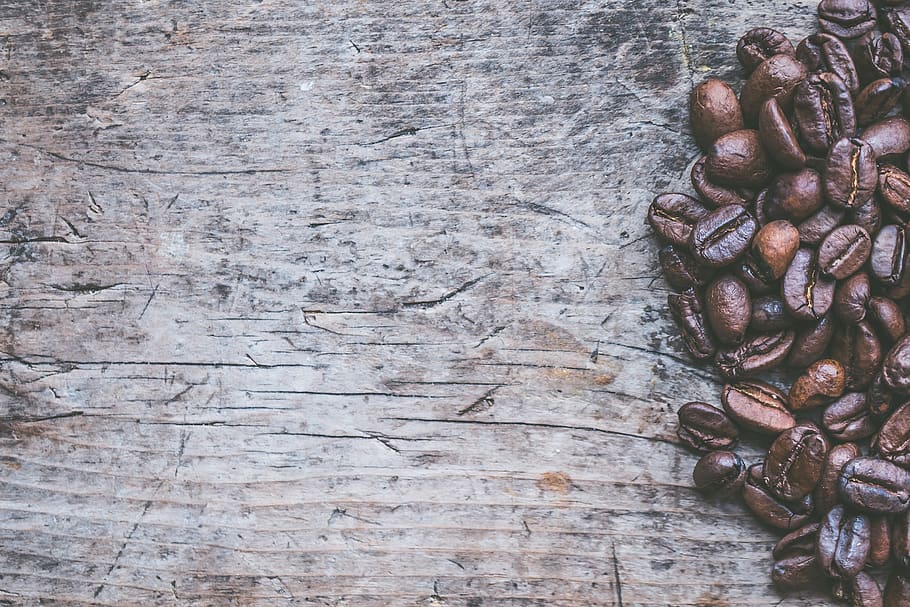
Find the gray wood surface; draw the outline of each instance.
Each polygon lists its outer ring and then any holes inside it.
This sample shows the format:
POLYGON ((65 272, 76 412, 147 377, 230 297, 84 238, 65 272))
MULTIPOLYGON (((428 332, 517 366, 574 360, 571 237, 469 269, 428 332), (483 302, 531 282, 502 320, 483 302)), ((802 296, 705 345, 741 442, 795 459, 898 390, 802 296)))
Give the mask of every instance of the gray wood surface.
POLYGON ((748 27, 774 23, 797 41, 814 26, 814 2, 478 0, 194 1, 0 0, 0 408, 0 605, 664 606, 819 605, 823 596, 777 594, 769 584, 771 533, 750 520, 740 505, 704 501, 689 487, 694 456, 677 445, 674 410, 688 399, 718 400, 719 384, 713 372, 690 363, 672 329, 644 211, 656 191, 688 188, 688 170, 697 153, 686 124, 688 89, 708 75, 740 81, 734 43, 748 27))

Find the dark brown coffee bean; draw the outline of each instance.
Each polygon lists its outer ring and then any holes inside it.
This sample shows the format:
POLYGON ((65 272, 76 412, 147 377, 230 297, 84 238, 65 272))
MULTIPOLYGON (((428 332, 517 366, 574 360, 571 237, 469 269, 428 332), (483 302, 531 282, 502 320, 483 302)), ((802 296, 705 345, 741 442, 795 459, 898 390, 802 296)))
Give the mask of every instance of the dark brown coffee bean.
POLYGON ((903 62, 903 53, 899 40, 892 33, 884 33, 878 38, 873 38, 864 44, 859 52, 855 54, 855 64, 860 75, 862 82, 870 82, 874 80, 900 74, 903 62))
POLYGON ((716 349, 713 338, 708 328, 704 313, 704 308, 701 298, 694 289, 690 288, 679 294, 672 294, 668 296, 668 302, 672 316, 680 330, 685 346, 693 357, 698 360, 706 359, 714 355, 716 349))
POLYGON ((820 567, 829 577, 847 579, 855 577, 865 566, 870 549, 870 529, 868 517, 862 514, 850 514, 841 506, 835 506, 823 517, 818 533, 817 556, 820 567))
POLYGON ((854 104, 856 115, 857 126, 864 127, 883 119, 897 106, 901 99, 906 84, 902 79, 886 77, 872 82, 865 86, 856 97, 854 104))
POLYGON ((775 545, 772 550, 772 557, 776 560, 781 560, 792 556, 805 555, 814 555, 816 550, 817 540, 817 535, 820 523, 808 523, 782 537, 775 545))
POLYGON ((799 171, 791 173, 784 173, 775 178, 767 190, 766 199, 767 210, 770 218, 800 221, 815 213, 824 203, 824 190, 821 176, 816 170, 805 168, 799 171))
POLYGON ((705 271, 699 266, 687 251, 678 245, 668 244, 661 248, 658 253, 658 257, 663 275, 667 281, 674 289, 681 290, 705 284, 706 280, 705 271))
POLYGON ((874 234, 878 232, 882 223, 882 215, 880 206, 874 196, 872 199, 850 211, 847 222, 863 227, 869 234, 874 234))
POLYGON ((847 463, 842 470, 838 487, 839 493, 845 504, 860 511, 869 513, 894 514, 906 511, 910 505, 910 473, 890 462, 874 457, 859 457, 847 463))
POLYGON ((814 323, 810 324, 797 333, 790 353, 788 357, 788 363, 790 367, 801 369, 822 358, 832 339, 835 329, 835 324, 830 312, 814 323))
POLYGON ((874 277, 883 285, 890 286, 898 284, 903 276, 905 269, 905 261, 907 253, 904 228, 894 225, 888 225, 883 227, 875 237, 870 254, 870 269, 874 277))
POLYGON ((884 383, 887 387, 901 395, 910 395, 910 333, 898 341, 890 350, 884 360, 881 373, 884 383))
POLYGON ((778 290, 778 281, 765 276, 763 272, 758 269, 758 264, 748 254, 732 266, 734 275, 745 283, 753 295, 760 295, 770 293, 778 290))
POLYGON ((730 345, 737 344, 741 342, 748 328, 752 310, 751 297, 745 283, 730 275, 723 275, 711 282, 705 291, 705 301, 707 318, 715 336, 722 343, 730 345))
POLYGON ((708 149, 717 138, 727 133, 739 130, 744 128, 743 118, 738 99, 732 88, 723 81, 716 79, 709 79, 695 87, 690 96, 690 122, 693 134, 698 144, 704 149, 708 149))
POLYGON ((821 155, 826 155, 830 147, 837 141, 845 137, 853 137, 855 130, 855 117, 853 104, 850 92, 847 87, 837 75, 828 72, 809 76, 795 87, 793 96, 794 110, 794 118, 806 149, 821 155))
POLYGON ((910 572, 904 572, 897 568, 893 568, 888 577, 886 585, 884 590, 882 603, 884 607, 907 607, 910 603, 910 572))
POLYGON ((823 277, 814 252, 810 249, 800 248, 795 256, 783 278, 782 287, 782 294, 789 313, 798 320, 815 321, 825 315, 832 304, 836 281, 823 277))
POLYGON ((802 526, 810 519, 813 511, 811 495, 806 495, 797 501, 789 502, 782 500, 775 495, 765 486, 762 473, 763 463, 759 463, 750 467, 743 488, 743 497, 746 504, 759 520, 771 526, 781 529, 792 530, 802 526))
POLYGON ((852 578, 835 581, 835 585, 840 587, 841 591, 835 591, 835 598, 841 598, 849 602, 852 607, 883 607, 881 590, 875 578, 863 571, 862 571, 852 578))
POLYGON ((905 54, 910 52, 910 9, 904 5, 899 7, 889 8, 881 12, 882 28, 894 34, 900 42, 905 54))
POLYGON ((682 442, 696 451, 705 452, 731 449, 737 442, 739 435, 738 430, 733 422, 723 411, 705 403, 696 401, 684 404, 678 411, 679 425, 677 434, 682 442))
POLYGON ((818 17, 820 30, 843 39, 851 39, 856 38, 874 29, 876 25, 876 12, 872 3, 867 0, 822 0, 818 6, 818 17))
MULTIPOLYGON (((872 419, 866 404, 866 394, 861 392, 849 392, 833 402, 824 410, 822 417, 822 425, 826 432, 836 441, 854 441, 867 438, 876 432, 877 425, 872 419)), ((826 502, 826 508, 834 504, 826 502)), ((859 456, 858 452, 854 457, 859 456)))
POLYGON ((657 235, 665 241, 688 248, 692 231, 697 221, 706 215, 709 211, 697 200, 687 195, 679 193, 665 193, 656 196, 650 205, 647 218, 650 225, 657 235))
POLYGON ((790 328, 793 323, 787 312, 783 301, 779 295, 765 295, 756 298, 752 298, 752 308, 749 326, 753 331, 766 332, 777 331, 790 328))
POLYGON ((873 148, 877 159, 905 153, 910 147, 910 122, 905 118, 898 116, 894 116, 875 123, 866 128, 862 137, 873 148))
POLYGON ((755 28, 745 33, 737 44, 736 53, 737 57, 747 72, 751 72, 767 59, 774 55, 783 54, 792 56, 796 53, 792 44, 784 34, 769 28, 755 28))
POLYGON ((882 199, 888 206, 897 211, 904 214, 910 213, 910 175, 892 164, 882 164, 878 170, 878 190, 882 199))
POLYGON ((783 276, 799 247, 800 238, 798 229, 791 223, 785 220, 776 220, 768 223, 757 231, 752 242, 751 250, 752 258, 762 275, 768 279, 775 280, 783 276))
POLYGON ((823 468, 829 446, 828 442, 821 430, 810 422, 804 422, 785 431, 774 441, 769 449, 763 468, 763 484, 777 497, 786 501, 799 500, 812 492, 817 484, 823 468))
POLYGON ((883 458, 893 462, 905 468, 910 467, 910 402, 906 402, 892 413, 881 427, 872 444, 872 449, 883 458))
POLYGON ((885 418, 898 405, 898 399, 892 391, 885 383, 882 374, 878 373, 870 384, 866 392, 866 405, 873 417, 877 419, 885 418))
POLYGON ((806 67, 792 55, 786 54, 775 54, 757 66, 751 74, 742 89, 740 96, 741 107, 747 124, 755 124, 758 112, 764 102, 768 99, 775 97, 786 107, 791 99, 794 87, 806 78, 807 72, 806 67))
POLYGON ((870 515, 870 530, 871 548, 868 562, 870 566, 877 567, 884 567, 888 562, 890 557, 891 529, 890 517, 883 515, 870 515))
MULTIPOLYGON (((910 270, 905 269, 895 284, 889 285, 884 285, 884 295, 896 301, 903 299, 910 295, 910 270)), ((910 267, 910 250, 909 249, 906 256, 903 263, 904 268, 910 267)))
POLYGON ((733 204, 745 206, 750 202, 751 196, 748 190, 720 185, 709 180, 705 171, 706 156, 702 156, 693 166, 691 173, 691 181, 695 189, 704 200, 714 207, 733 204))
POLYGON ((845 372, 843 367, 838 361, 831 359, 820 359, 809 366, 792 384, 788 399, 790 407, 794 411, 826 405, 843 394, 845 385, 845 372))
POLYGON ((757 380, 746 380, 724 386, 721 398, 724 409, 733 420, 741 426, 760 433, 777 435, 796 425, 796 420, 788 408, 785 394, 770 384, 757 380))
POLYGON ((771 174, 771 167, 757 130, 742 129, 724 134, 714 141, 708 151, 705 167, 707 177, 716 183, 741 187, 760 188, 769 181, 771 174))
POLYGON ((868 275, 864 272, 859 272, 840 282, 836 288, 832 307, 836 317, 845 324, 857 323, 865 319, 871 295, 871 288, 868 275))
POLYGON ((897 515, 893 520, 892 525, 891 545, 892 555, 898 567, 906 571, 910 570, 910 521, 908 518, 910 511, 897 515))
POLYGON ((867 305, 869 320, 884 346, 890 347, 906 333, 906 327, 905 320, 899 306, 892 300, 885 297, 875 296, 870 299, 867 305))
POLYGON ((818 250, 818 263, 820 271, 826 276, 839 280, 848 277, 858 270, 867 260, 871 252, 872 242, 868 233, 862 228, 856 225, 851 224, 836 228, 824 240, 818 250))
POLYGON ((762 105, 758 117, 758 128, 761 140, 769 154, 776 162, 786 169, 795 170, 801 169, 806 164, 806 156, 799 144, 797 137, 788 118, 781 107, 780 102, 775 98, 771 98, 762 105))
POLYGON ((767 188, 763 188, 756 193, 752 206, 753 213, 755 217, 759 227, 762 227, 771 221, 767 211, 767 205, 766 201, 767 195, 767 188))
POLYGON ((771 577, 773 583, 776 588, 782 591, 801 590, 811 588, 818 585, 823 575, 818 565, 816 556, 812 554, 791 556, 775 562, 772 568, 771 577))
POLYGON ((878 185, 879 177, 874 152, 870 145, 858 138, 846 138, 836 141, 827 155, 824 177, 824 193, 827 200, 833 205, 850 209, 860 206, 871 199, 878 185))
POLYGON ((795 335, 792 329, 770 333, 762 333, 748 336, 740 346, 730 349, 718 350, 715 360, 715 364, 723 376, 728 379, 736 379, 749 377, 776 367, 785 360, 792 346, 795 335))
POLYGON ((796 50, 796 57, 812 72, 829 72, 835 74, 844 84, 851 94, 856 94, 860 88, 859 77, 852 59, 846 46, 836 37, 829 34, 819 33, 808 37, 799 43, 796 50))
POLYGON ((745 464, 738 455, 730 451, 714 451, 703 456, 697 463, 693 472, 693 480, 697 489, 709 495, 725 496, 730 495, 740 490, 744 483, 747 471, 745 464))
POLYGON ((736 205, 727 205, 714 210, 700 218, 694 226, 691 235, 691 248, 697 262, 713 267, 717 267, 730 264, 745 253, 757 229, 756 221, 743 207, 736 205))
POLYGON ((844 466, 850 461, 861 455, 859 448, 854 442, 832 446, 826 454, 824 465, 813 495, 816 509, 820 512, 826 512, 838 504, 840 500, 837 487, 841 472, 844 466))
POLYGON ((797 228, 800 236, 800 242, 805 245, 810 245, 814 246, 820 244, 827 235, 842 222, 846 214, 846 210, 842 208, 838 208, 831 205, 824 205, 815 213, 800 223, 797 228))
POLYGON ((846 389, 852 391, 864 390, 874 378, 883 357, 883 350, 880 341, 867 321, 862 321, 853 325, 842 327, 833 336, 829 352, 831 357, 841 363, 846 373, 846 389))

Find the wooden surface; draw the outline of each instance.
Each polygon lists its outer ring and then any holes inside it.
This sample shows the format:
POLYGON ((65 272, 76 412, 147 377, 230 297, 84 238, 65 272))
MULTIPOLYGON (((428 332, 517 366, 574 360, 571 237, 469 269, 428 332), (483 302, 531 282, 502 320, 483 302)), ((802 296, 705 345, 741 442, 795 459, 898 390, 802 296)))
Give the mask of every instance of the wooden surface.
POLYGON ((814 3, 698 1, 469 0, 191 1, 0 0, 0 243, 0 605, 664 606, 819 605, 815 594, 780 596, 768 584, 772 537, 734 504, 706 502, 689 487, 694 456, 677 445, 675 410, 688 399, 718 400, 717 376, 689 362, 672 328, 644 211, 656 191, 688 188, 688 169, 697 154, 685 121, 690 85, 712 75, 739 81, 734 42, 748 27, 776 23, 796 41, 814 26, 814 3))

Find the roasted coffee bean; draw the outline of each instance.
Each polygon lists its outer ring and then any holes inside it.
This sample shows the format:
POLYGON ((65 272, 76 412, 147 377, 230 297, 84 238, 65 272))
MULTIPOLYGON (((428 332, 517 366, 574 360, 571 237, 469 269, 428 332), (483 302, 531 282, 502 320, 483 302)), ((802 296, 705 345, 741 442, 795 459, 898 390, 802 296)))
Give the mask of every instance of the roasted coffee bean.
POLYGON ((910 570, 910 519, 910 510, 895 517, 892 524, 891 545, 892 556, 896 562, 897 566, 906 571, 910 570))
POLYGON ((800 241, 799 231, 793 224, 785 220, 776 220, 768 223, 758 230, 752 242, 751 251, 752 258, 762 275, 767 278, 773 280, 781 278, 798 250, 800 241))
POLYGON ((790 54, 775 54, 757 66, 751 74, 742 89, 740 96, 741 107, 747 124, 755 124, 758 112, 764 102, 772 97, 777 98, 785 108, 792 97, 794 87, 806 78, 807 72, 805 65, 790 54))
POLYGON ((721 496, 731 495, 741 489, 745 481, 747 470, 745 464, 737 454, 730 451, 713 451, 703 456, 696 465, 693 472, 693 480, 697 489, 707 494, 721 496))
POLYGON ((882 11, 881 18, 883 22, 882 27, 895 35, 900 42, 905 54, 910 52, 910 10, 905 6, 900 6, 882 11))
POLYGON ((835 291, 834 302, 832 307, 836 317, 847 325, 862 321, 866 316, 871 294, 871 288, 868 275, 864 272, 859 272, 838 283, 835 291))
POLYGON ((756 221, 745 208, 737 205, 727 205, 714 210, 700 218, 693 227, 691 235, 691 247, 697 262, 713 267, 717 267, 730 264, 746 252, 757 229, 756 221))
POLYGON ((743 118, 738 99, 732 88, 721 80, 710 79, 693 88, 690 98, 690 122, 693 134, 698 144, 704 149, 708 149, 717 138, 727 133, 739 130, 744 128, 743 118))
POLYGON ((878 373, 870 384, 866 392, 866 405, 873 417, 879 419, 884 418, 895 408, 898 403, 898 399, 888 386, 885 383, 882 374, 878 373))
POLYGON ((745 283, 730 275, 723 275, 712 281, 706 289, 705 300, 707 318, 715 336, 723 344, 737 344, 741 342, 748 328, 752 310, 751 297, 745 283))
POLYGON ((875 296, 870 298, 867 305, 869 321, 873 326, 883 345, 889 347, 902 337, 906 332, 905 320, 899 306, 892 300, 885 297, 875 296))
POLYGON ((843 39, 849 39, 856 38, 875 28, 876 24, 876 11, 870 0, 822 0, 818 6, 818 17, 820 29, 825 32, 843 39))
POLYGON ((890 517, 883 515, 870 515, 870 528, 871 548, 869 556, 868 565, 875 567, 882 567, 886 565, 890 557, 891 531, 890 517))
POLYGON ((693 186, 703 199, 714 207, 734 204, 746 207, 752 197, 747 190, 717 184, 708 179, 705 170, 706 156, 702 156, 693 166, 690 176, 693 186))
POLYGON ((797 137, 777 98, 771 98, 762 105, 758 115, 758 129, 761 140, 769 154, 775 161, 783 167, 792 170, 798 170, 806 164, 806 156, 799 144, 797 137))
POLYGON ((864 571, 860 571, 856 576, 848 579, 836 580, 834 582, 836 590, 833 591, 835 598, 840 598, 849 602, 852 607, 883 607, 882 593, 876 580, 864 571))
POLYGON ((706 215, 709 211, 697 200, 687 195, 679 193, 666 193, 656 196, 649 207, 648 216, 648 221, 652 228, 659 237, 668 242, 686 247, 689 243, 693 229, 697 221, 706 215))
POLYGON ((855 117, 853 104, 850 92, 847 87, 837 75, 828 72, 809 76, 795 87, 793 96, 794 118, 806 149, 823 156, 835 142, 845 137, 853 137, 855 130, 855 117))
POLYGON ((819 33, 806 38, 797 46, 796 57, 812 72, 829 72, 835 74, 847 88, 850 94, 856 94, 860 88, 859 77, 852 59, 846 46, 836 37, 829 34, 819 33))
POLYGON ((838 361, 831 359, 821 359, 809 365, 806 369, 792 384, 788 399, 791 409, 795 411, 825 405, 831 402, 843 394, 846 380, 844 368, 838 361))
POLYGON ((888 206, 897 211, 904 214, 910 214, 910 175, 897 167, 889 164, 882 164, 878 170, 878 190, 882 199, 888 206))
POLYGON ((766 203, 769 217, 776 219, 789 219, 795 221, 800 221, 807 218, 821 208, 824 203, 824 189, 821 175, 816 170, 805 168, 799 171, 791 173, 783 173, 773 180, 766 193, 766 203))
POLYGON ((775 545, 772 550, 772 556, 775 560, 779 560, 798 555, 814 555, 816 550, 817 540, 817 535, 820 523, 809 523, 783 536, 775 545))
POLYGON ((891 461, 905 468, 910 467, 910 401, 896 409, 887 419, 881 427, 872 444, 873 451, 886 460, 891 461))
POLYGON ((752 257, 747 255, 732 266, 734 275, 745 283, 752 294, 757 295, 767 294, 778 290, 778 281, 765 276, 763 272, 758 269, 758 265, 752 257))
POLYGON ((863 133, 862 137, 874 150, 877 159, 905 153, 910 147, 910 122, 905 118, 898 116, 893 116, 870 125, 863 133))
POLYGON ((882 215, 880 207, 875 197, 865 203, 851 210, 847 223, 851 223, 861 226, 870 234, 874 234, 878 232, 882 223, 882 215))
POLYGON ((770 333, 761 333, 746 337, 742 344, 734 348, 718 350, 715 360, 716 367, 726 379, 736 379, 749 377, 775 367, 782 363, 786 358, 792 346, 795 335, 792 329, 770 333))
POLYGON ((842 208, 838 208, 831 205, 825 205, 812 215, 800 223, 797 228, 799 233, 801 244, 816 246, 835 228, 842 222, 846 214, 846 210, 842 208))
POLYGON ((771 579, 775 587, 782 591, 799 590, 811 588, 817 585, 822 574, 817 562, 817 556, 813 555, 795 555, 775 562, 772 568, 771 579))
POLYGON ((683 290, 696 286, 700 286, 706 283, 705 270, 699 266, 687 251, 678 245, 668 244, 661 248, 658 253, 658 257, 661 267, 663 276, 674 289, 683 290))
POLYGON ((784 303, 780 296, 776 295, 766 295, 751 299, 752 303, 751 318, 748 326, 753 330, 761 332, 767 332, 776 331, 789 328, 793 324, 791 319, 787 313, 784 303))
POLYGON ((788 408, 786 395, 774 386, 758 380, 745 380, 732 384, 728 384, 723 387, 721 399, 724 409, 733 420, 741 426, 760 433, 777 435, 796 425, 796 420, 788 408))
POLYGON ((771 175, 771 166, 757 130, 743 129, 724 134, 714 141, 708 150, 705 168, 707 177, 718 184, 758 188, 767 183, 771 175))
POLYGON ((867 232, 859 226, 851 224, 836 228, 827 236, 818 249, 818 266, 823 275, 839 280, 851 275, 864 265, 870 254, 872 245, 871 238, 867 232))
POLYGON ((842 470, 838 487, 839 493, 845 504, 860 511, 870 513, 894 514, 906 511, 910 502, 910 473, 890 462, 874 457, 859 457, 847 463, 842 470))
POLYGON ((903 276, 905 269, 905 262, 908 251, 906 245, 904 228, 894 225, 888 225, 881 228, 875 238, 870 253, 870 262, 869 266, 873 276, 883 285, 890 286, 898 284, 903 276))
POLYGON ((700 360, 713 356, 716 350, 714 340, 709 331, 704 314, 704 307, 700 296, 692 287, 679 294, 672 294, 668 296, 668 302, 672 316, 681 332, 681 336, 688 350, 693 357, 700 360))
POLYGON ((882 602, 883 607, 907 607, 910 603, 910 572, 904 572, 897 568, 893 568, 889 574, 883 595, 882 602))
POLYGON ((862 82, 870 82, 874 80, 900 74, 903 63, 903 53, 899 40, 892 33, 884 33, 880 37, 871 39, 855 54, 855 63, 862 82))
POLYGON ((820 512, 827 512, 839 503, 838 483, 842 469, 850 461, 861 455, 859 447, 854 443, 846 443, 832 446, 827 452, 820 476, 813 495, 816 509, 820 512))
POLYGON ((843 138, 834 143, 827 156, 824 175, 824 193, 828 202, 836 206, 851 209, 862 205, 871 199, 878 185, 879 177, 874 152, 870 145, 858 138, 843 138))
POLYGON ((743 488, 743 497, 746 504, 758 519, 771 526, 781 529, 792 530, 802 526, 811 518, 813 511, 811 495, 807 495, 796 501, 790 502, 782 500, 775 495, 765 486, 762 471, 764 463, 759 463, 750 467, 743 488))
POLYGON ((804 422, 785 431, 771 444, 763 468, 763 485, 780 499, 787 501, 799 500, 812 492, 815 488, 821 475, 829 446, 828 442, 821 430, 810 422, 804 422))
POLYGON ((885 358, 882 367, 882 377, 885 385, 892 390, 902 395, 910 395, 910 335, 909 333, 895 343, 885 358))
MULTIPOLYGON (((903 299, 910 295, 910 270, 905 269, 895 284, 889 285, 884 285, 884 295, 896 301, 903 299)), ((907 256, 904 261, 903 267, 910 267, 910 250, 908 250, 907 256)))
POLYGON ((801 369, 822 358, 833 337, 835 329, 835 324, 830 312, 814 323, 810 324, 797 333, 790 353, 788 357, 788 366, 801 369))
MULTIPOLYGON (((862 392, 849 392, 831 403, 824 411, 822 415, 822 426, 829 435, 836 441, 854 441, 863 439, 873 435, 877 429, 877 425, 871 417, 866 404, 866 394, 862 392)), ((827 504, 828 508, 833 504, 827 504)), ((859 456, 858 452, 854 457, 859 456)))
POLYGON ((759 229, 771 221, 767 212, 767 205, 766 201, 767 195, 767 188, 763 188, 756 193, 752 206, 756 220, 758 224, 759 229))
POLYGON ((793 317, 799 320, 815 321, 825 315, 832 304, 835 287, 835 281, 823 276, 814 252, 809 249, 801 248, 797 252, 783 278, 782 285, 782 295, 788 311, 793 317))
POLYGON ((751 72, 768 58, 777 54, 794 55, 796 50, 784 34, 769 28, 755 28, 745 33, 738 42, 736 50, 737 57, 747 72, 751 72))
POLYGON ((831 578, 849 579, 855 577, 865 566, 870 549, 870 527, 868 517, 862 514, 850 514, 841 506, 835 506, 823 517, 818 533, 817 556, 820 567, 831 578))
POLYGON ((873 380, 881 362, 884 353, 880 341, 866 320, 852 325, 846 326, 835 332, 829 350, 831 357, 841 363, 846 373, 846 389, 852 391, 862 390, 873 380))
POLYGON ((697 451, 705 452, 730 449, 737 443, 739 432, 732 420, 721 410, 702 402, 695 401, 684 404, 678 411, 679 425, 677 434, 682 442, 697 451))
POLYGON ((895 108, 900 101, 906 84, 902 79, 889 77, 873 81, 862 89, 854 101, 857 126, 864 127, 883 119, 895 108))

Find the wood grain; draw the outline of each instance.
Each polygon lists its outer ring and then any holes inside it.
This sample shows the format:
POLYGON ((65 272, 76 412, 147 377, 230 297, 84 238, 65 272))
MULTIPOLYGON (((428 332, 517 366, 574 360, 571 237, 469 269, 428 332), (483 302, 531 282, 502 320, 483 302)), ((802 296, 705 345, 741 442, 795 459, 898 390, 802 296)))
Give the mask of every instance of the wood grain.
POLYGON ((694 457, 675 440, 675 411, 686 399, 718 399, 718 377, 690 362, 672 328, 644 211, 656 191, 688 188, 688 170, 697 154, 685 121, 691 84, 711 75, 741 81, 732 48, 743 30, 772 22, 797 40, 815 25, 811 6, 778 0, 749 6, 717 0, 612 2, 573 0, 319 1, 0 0, 0 181, 5 203, 0 222, 0 605, 244 605, 653 606, 818 605, 823 596, 777 594, 769 584, 771 533, 754 523, 739 504, 706 502, 689 487, 694 457))

